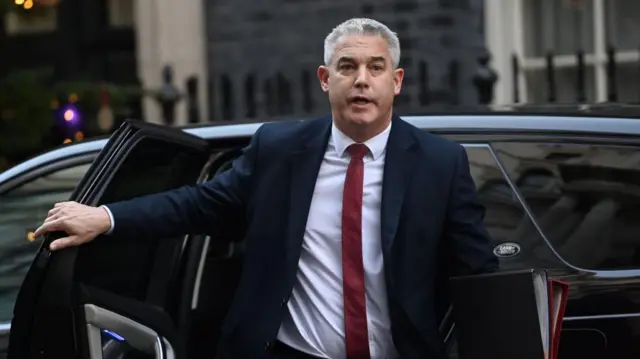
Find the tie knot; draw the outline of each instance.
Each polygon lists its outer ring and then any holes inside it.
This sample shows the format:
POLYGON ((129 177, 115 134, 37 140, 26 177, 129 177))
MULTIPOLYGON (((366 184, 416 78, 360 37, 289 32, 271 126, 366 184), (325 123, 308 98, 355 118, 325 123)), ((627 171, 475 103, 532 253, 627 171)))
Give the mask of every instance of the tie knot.
POLYGON ((354 159, 362 159, 368 151, 368 150, 367 146, 361 143, 355 143, 350 145, 347 149, 353 160, 354 159))

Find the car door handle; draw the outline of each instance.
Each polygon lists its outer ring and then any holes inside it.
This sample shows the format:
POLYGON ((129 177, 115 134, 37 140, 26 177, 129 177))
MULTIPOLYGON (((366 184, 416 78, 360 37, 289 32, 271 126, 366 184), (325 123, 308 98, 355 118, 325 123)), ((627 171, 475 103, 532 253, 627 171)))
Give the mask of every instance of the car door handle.
POLYGON ((89 351, 91 359, 103 359, 103 353, 101 331, 105 330, 116 333, 120 336, 133 348, 147 354, 155 354, 155 358, 160 359, 175 359, 175 352, 169 342, 155 331, 145 325, 107 309, 91 304, 85 304, 84 307, 85 318, 87 327, 89 351))

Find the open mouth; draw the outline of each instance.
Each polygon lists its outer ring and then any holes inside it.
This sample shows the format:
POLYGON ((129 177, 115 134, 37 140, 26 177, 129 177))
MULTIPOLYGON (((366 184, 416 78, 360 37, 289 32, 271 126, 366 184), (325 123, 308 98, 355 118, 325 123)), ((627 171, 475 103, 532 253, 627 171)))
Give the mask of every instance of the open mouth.
POLYGON ((351 98, 350 103, 358 105, 363 106, 373 102, 370 99, 364 96, 355 96, 351 98))

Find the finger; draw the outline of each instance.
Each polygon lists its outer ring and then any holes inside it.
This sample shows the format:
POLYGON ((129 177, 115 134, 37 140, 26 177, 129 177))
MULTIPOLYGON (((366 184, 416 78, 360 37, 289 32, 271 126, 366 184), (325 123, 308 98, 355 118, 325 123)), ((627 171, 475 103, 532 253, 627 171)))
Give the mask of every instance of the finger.
POLYGON ((76 234, 71 236, 65 237, 57 239, 51 243, 49 247, 51 251, 54 251, 73 246, 78 244, 77 242, 79 238, 76 234))
POLYGON ((55 207, 50 210, 49 209, 47 216, 48 214, 48 217, 52 216, 58 213, 59 213, 61 208, 59 207, 55 207))
POLYGON ((60 218, 61 218, 61 214, 53 214, 55 215, 49 216, 42 222, 46 223, 54 221, 60 218))
POLYGON ((34 233, 34 236, 37 237, 44 234, 54 231, 58 231, 63 229, 64 225, 60 219, 55 220, 43 223, 34 233))

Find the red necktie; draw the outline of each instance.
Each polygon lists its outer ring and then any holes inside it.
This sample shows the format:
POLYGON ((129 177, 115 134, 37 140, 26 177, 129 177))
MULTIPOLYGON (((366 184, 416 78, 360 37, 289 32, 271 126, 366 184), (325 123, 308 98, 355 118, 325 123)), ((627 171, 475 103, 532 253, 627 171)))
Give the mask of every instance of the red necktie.
POLYGON ((364 144, 353 144, 346 150, 350 153, 351 159, 347 171, 344 187, 342 217, 342 253, 343 275, 343 291, 345 330, 346 350, 348 359, 370 359, 366 309, 364 274, 362 251, 362 210, 364 166, 363 159, 368 150, 364 144))

